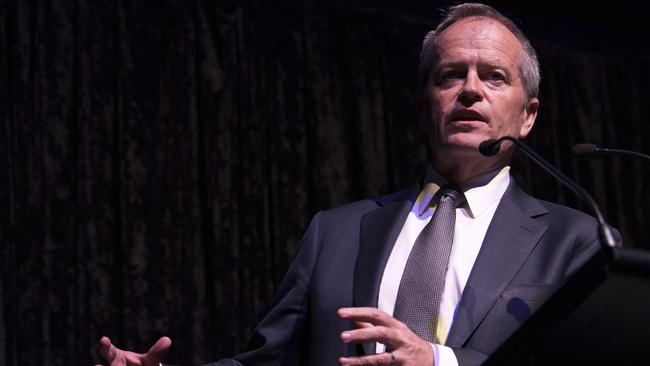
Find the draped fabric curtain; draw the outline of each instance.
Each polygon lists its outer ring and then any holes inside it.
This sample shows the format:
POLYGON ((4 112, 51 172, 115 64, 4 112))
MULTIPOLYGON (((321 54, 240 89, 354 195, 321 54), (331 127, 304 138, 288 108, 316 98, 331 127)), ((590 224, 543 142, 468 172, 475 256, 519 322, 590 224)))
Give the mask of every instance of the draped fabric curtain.
MULTIPOLYGON (((253 328, 266 309, 312 215, 318 210, 408 186, 422 175, 428 152, 415 121, 415 90, 420 42, 438 14, 415 14, 346 2, 284 1, 50 1, 0 1, 0 243, 0 365, 89 364, 98 360, 94 346, 101 335, 109 335, 118 346, 144 352, 160 335, 169 335, 175 343, 167 360, 193 365, 242 351, 253 328)), ((648 163, 615 159, 583 163, 570 158, 570 145, 585 141, 649 152, 649 59, 585 54, 536 40, 543 71, 541 114, 529 143, 592 192, 629 244, 644 247, 644 218, 649 214, 648 163)), ((513 170, 526 189, 537 196, 584 209, 572 196, 538 168, 521 159, 513 170)))

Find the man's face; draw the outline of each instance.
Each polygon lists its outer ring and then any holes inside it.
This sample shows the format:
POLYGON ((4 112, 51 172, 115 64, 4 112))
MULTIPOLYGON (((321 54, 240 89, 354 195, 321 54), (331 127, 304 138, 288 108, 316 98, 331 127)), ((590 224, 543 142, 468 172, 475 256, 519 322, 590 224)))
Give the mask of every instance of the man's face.
POLYGON ((528 134, 535 120, 538 103, 537 99, 527 100, 524 90, 519 68, 523 52, 521 44, 515 36, 502 24, 484 17, 470 17, 455 23, 441 33, 436 43, 440 59, 434 70, 428 87, 432 105, 430 123, 424 122, 422 129, 427 133, 435 160, 448 159, 458 162, 468 158, 475 159, 481 157, 477 149, 482 141, 501 137, 507 135, 522 138, 528 134))

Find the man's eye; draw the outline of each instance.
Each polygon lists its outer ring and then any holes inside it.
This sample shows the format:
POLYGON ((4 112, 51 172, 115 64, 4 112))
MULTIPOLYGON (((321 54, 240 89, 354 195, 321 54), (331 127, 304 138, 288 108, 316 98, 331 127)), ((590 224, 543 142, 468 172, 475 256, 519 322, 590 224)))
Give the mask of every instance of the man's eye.
POLYGON ((492 81, 505 81, 505 76, 502 74, 497 72, 493 72, 488 74, 488 79, 492 81))
POLYGON ((451 70, 450 71, 446 71, 441 73, 440 78, 441 80, 445 80, 456 79, 462 77, 461 73, 459 71, 451 70))

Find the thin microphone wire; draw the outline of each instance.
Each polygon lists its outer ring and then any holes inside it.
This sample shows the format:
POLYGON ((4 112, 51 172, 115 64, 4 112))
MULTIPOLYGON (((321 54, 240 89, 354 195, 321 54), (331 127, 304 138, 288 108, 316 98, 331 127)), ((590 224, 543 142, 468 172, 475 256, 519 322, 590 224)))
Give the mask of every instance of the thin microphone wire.
POLYGON ((593 144, 583 143, 574 145, 572 151, 575 156, 581 156, 593 158, 597 155, 605 155, 609 154, 616 155, 622 155, 638 157, 645 159, 650 161, 650 156, 639 152, 628 150, 621 149, 605 148, 599 147, 593 144))

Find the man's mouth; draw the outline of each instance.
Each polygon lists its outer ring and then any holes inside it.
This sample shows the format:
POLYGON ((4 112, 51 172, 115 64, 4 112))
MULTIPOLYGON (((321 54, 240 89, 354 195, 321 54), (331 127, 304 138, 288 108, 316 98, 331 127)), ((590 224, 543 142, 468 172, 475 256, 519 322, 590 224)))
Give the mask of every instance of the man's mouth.
POLYGON ((449 120, 450 122, 463 121, 474 121, 487 122, 487 118, 478 112, 470 109, 466 109, 464 110, 460 110, 453 112, 449 120))

